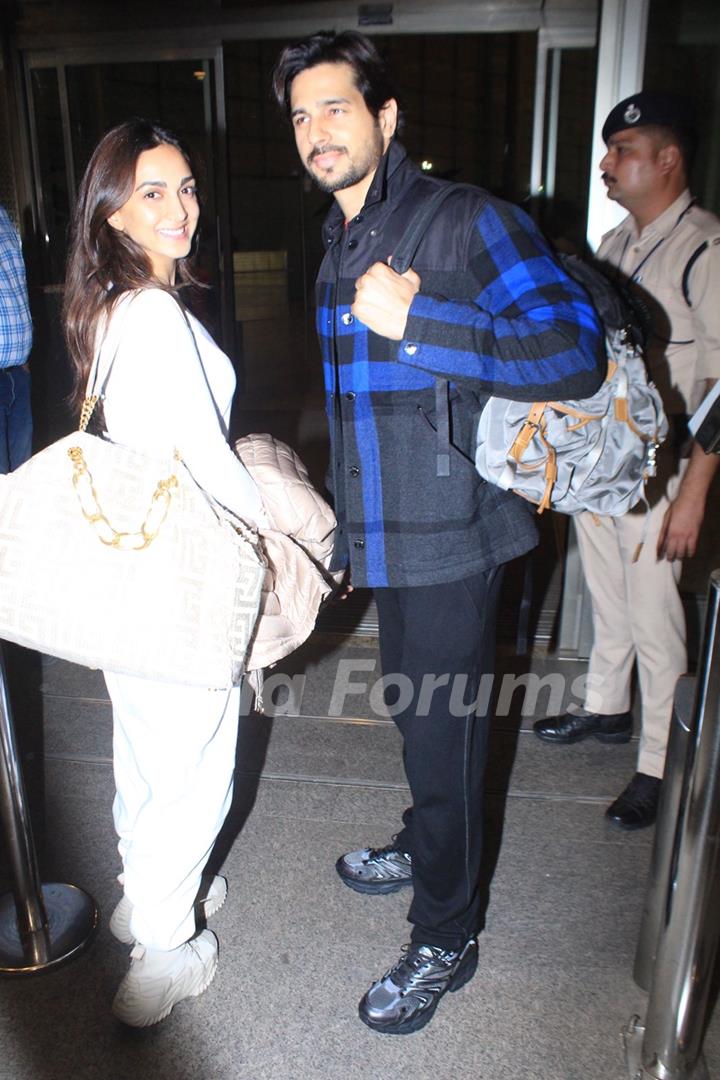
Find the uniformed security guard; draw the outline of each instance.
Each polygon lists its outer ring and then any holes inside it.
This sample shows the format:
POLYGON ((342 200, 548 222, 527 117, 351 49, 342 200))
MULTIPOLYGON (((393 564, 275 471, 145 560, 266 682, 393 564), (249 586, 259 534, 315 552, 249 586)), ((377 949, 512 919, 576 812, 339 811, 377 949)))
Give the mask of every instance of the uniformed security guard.
POLYGON ((608 149, 600 164, 609 197, 630 212, 620 225, 605 236, 597 253, 645 304, 652 322, 646 353, 650 374, 661 394, 671 425, 671 436, 658 454, 658 474, 648 487, 649 517, 642 506, 618 519, 584 514, 576 518, 580 553, 592 601, 594 641, 589 664, 590 688, 583 711, 537 721, 534 732, 548 742, 570 743, 592 735, 604 742, 628 742, 632 731, 630 701, 632 668, 636 663, 642 703, 641 733, 637 773, 605 814, 613 824, 626 829, 643 828, 655 821, 676 680, 686 670, 685 623, 678 587, 683 559, 694 554, 718 457, 704 454, 700 446, 687 438, 686 422, 720 374, 720 219, 698 206, 687 187, 696 144, 695 118, 688 103, 675 96, 644 91, 623 100, 610 113, 601 132, 608 149), (644 543, 636 562, 636 550, 644 535, 644 543))

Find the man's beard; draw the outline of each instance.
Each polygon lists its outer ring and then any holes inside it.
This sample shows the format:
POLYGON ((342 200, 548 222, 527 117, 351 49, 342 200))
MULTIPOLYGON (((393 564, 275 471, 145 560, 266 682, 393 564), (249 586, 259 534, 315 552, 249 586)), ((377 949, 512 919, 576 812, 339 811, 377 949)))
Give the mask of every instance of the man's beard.
POLYGON ((379 123, 376 122, 373 140, 364 150, 362 158, 356 161, 349 160, 349 171, 337 175, 331 174, 320 174, 312 170, 312 162, 315 157, 330 151, 347 152, 346 148, 342 146, 331 145, 315 148, 309 156, 305 164, 307 170, 319 188, 328 195, 354 186, 375 172, 384 152, 383 138, 379 123))

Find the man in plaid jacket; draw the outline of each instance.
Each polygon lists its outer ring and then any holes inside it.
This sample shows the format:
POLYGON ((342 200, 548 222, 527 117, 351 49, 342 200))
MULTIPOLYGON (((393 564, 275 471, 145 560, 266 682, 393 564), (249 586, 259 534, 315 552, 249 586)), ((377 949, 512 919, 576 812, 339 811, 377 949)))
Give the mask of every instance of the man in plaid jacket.
POLYGON ((413 885, 411 941, 398 963, 370 987, 360 1003, 360 1019, 382 1033, 409 1033, 429 1022, 441 996, 469 981, 477 967, 483 778, 488 720, 479 694, 482 675, 493 671, 497 600, 504 564, 537 543, 532 510, 522 499, 482 482, 473 465, 473 438, 478 413, 490 393, 521 400, 585 397, 595 392, 605 375, 605 356, 597 321, 585 293, 562 272, 532 223, 521 211, 476 189, 459 187, 428 228, 410 270, 401 275, 392 270, 392 255, 416 211, 441 182, 422 174, 394 139, 399 107, 385 67, 370 40, 350 30, 340 34, 322 32, 283 50, 274 72, 275 97, 291 119, 301 160, 319 186, 336 197, 323 231, 326 252, 317 281, 317 325, 323 354, 331 444, 331 487, 340 529, 335 566, 347 566, 354 585, 373 587, 378 605, 382 670, 403 692, 386 700, 404 741, 404 762, 413 800, 402 829, 386 847, 351 852, 338 859, 337 870, 344 883, 365 894, 380 894, 413 885))

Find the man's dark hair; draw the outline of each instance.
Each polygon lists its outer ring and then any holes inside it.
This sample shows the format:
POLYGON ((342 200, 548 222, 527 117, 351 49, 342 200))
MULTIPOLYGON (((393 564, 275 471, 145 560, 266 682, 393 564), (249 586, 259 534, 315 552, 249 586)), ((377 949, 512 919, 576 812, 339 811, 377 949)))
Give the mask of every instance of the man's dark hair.
POLYGON ((352 68, 356 85, 372 115, 377 118, 384 104, 390 99, 398 96, 387 69, 385 62, 371 40, 357 31, 348 30, 342 32, 320 31, 309 37, 285 47, 281 53, 273 70, 272 85, 274 95, 279 106, 290 117, 290 98, 292 82, 299 73, 323 63, 346 63, 352 68))
POLYGON ((687 180, 691 180, 697 149, 697 137, 694 131, 674 126, 661 124, 657 124, 638 129, 658 138, 663 145, 675 145, 679 149, 683 162, 684 169, 687 180))

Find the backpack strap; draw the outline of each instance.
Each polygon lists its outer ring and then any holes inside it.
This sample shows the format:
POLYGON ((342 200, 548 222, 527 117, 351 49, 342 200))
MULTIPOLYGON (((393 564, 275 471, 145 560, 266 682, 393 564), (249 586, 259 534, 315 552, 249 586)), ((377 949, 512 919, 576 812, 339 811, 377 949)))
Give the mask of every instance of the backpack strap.
POLYGON ((411 218, 403 236, 393 252, 390 265, 397 273, 403 274, 410 268, 424 235, 442 203, 459 188, 468 185, 460 185, 447 182, 438 187, 431 195, 424 200, 415 215, 411 218))
POLYGON ((437 377, 435 385, 436 422, 437 438, 436 476, 445 477, 450 475, 450 456, 449 452, 450 442, 449 401, 449 384, 447 379, 437 377))
MULTIPOLYGON (((466 184, 445 182, 426 198, 407 226, 403 236, 393 253, 390 262, 391 268, 400 274, 405 273, 411 266, 423 238, 441 206, 448 197, 459 190, 470 190, 481 197, 480 206, 484 204, 488 196, 482 189, 466 184)), ((437 457, 436 476, 441 477, 450 476, 450 453, 449 381, 444 378, 437 378, 435 388, 436 423, 437 435, 437 457)))
POLYGON ((689 277, 694 265, 701 255, 708 247, 708 242, 706 239, 690 256, 686 264, 682 277, 682 290, 683 296, 688 307, 692 307, 689 291, 689 277))

